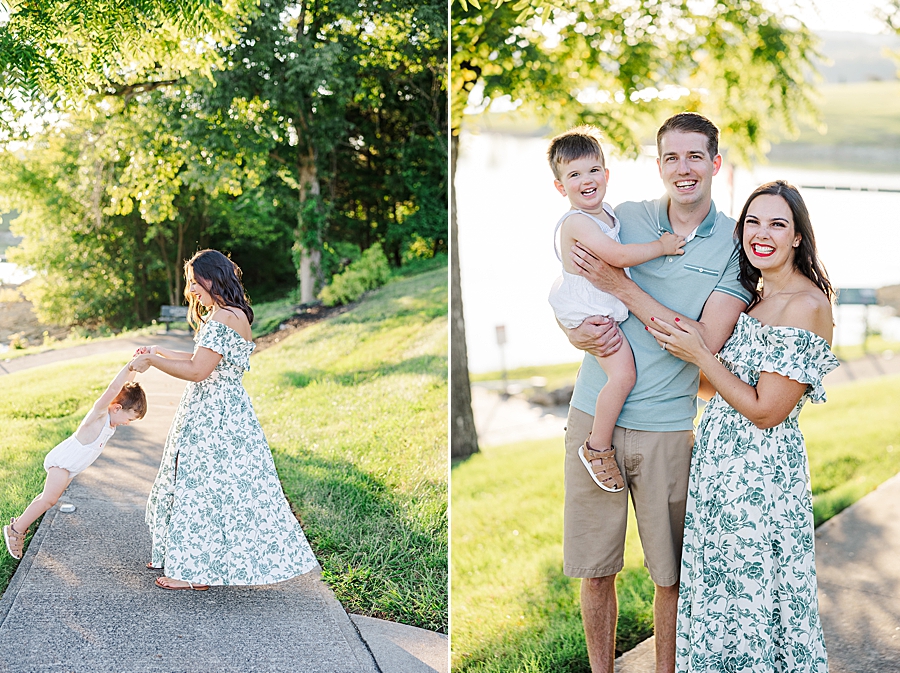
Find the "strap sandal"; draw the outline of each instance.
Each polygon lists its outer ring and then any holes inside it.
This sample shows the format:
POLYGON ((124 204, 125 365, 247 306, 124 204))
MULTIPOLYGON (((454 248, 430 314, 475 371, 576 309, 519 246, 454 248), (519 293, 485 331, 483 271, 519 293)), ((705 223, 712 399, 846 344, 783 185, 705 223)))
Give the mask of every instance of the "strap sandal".
POLYGON ((187 586, 169 586, 164 583, 165 580, 169 580, 172 578, 163 577, 156 578, 155 583, 156 586, 162 589, 171 590, 182 590, 205 591, 209 589, 209 585, 194 584, 187 580, 187 586))
POLYGON ((25 537, 28 533, 27 529, 23 534, 18 532, 13 528, 16 518, 10 518, 10 524, 3 527, 3 533, 6 546, 11 556, 16 559, 22 559, 25 537))
POLYGON ((587 440, 578 450, 578 455, 592 479, 601 489, 612 493, 621 492, 624 488, 624 479, 615 460, 615 448, 611 447, 599 451, 592 448, 587 440))

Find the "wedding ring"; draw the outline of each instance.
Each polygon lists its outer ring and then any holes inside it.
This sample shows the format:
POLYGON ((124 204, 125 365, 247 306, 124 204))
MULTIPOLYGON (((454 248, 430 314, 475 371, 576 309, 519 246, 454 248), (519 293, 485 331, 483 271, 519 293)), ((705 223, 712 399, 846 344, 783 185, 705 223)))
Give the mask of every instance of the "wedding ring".
POLYGON ((667 343, 664 343, 662 347, 663 350, 667 350, 667 343))

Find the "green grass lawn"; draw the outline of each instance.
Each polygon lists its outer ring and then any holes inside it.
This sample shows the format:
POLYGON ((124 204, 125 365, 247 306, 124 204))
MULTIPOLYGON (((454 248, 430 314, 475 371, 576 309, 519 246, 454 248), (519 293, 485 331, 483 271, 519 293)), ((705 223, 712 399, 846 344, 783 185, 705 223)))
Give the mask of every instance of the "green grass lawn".
POLYGON ((323 576, 347 610, 445 632, 447 624, 447 272, 446 268, 395 281, 372 293, 349 312, 301 331, 254 357, 245 382, 272 447, 285 490, 295 507, 324 571, 323 576))
MULTIPOLYGON (((527 442, 511 446, 488 447, 452 469, 452 638, 454 669, 467 672, 480 671, 589 671, 579 609, 579 582, 562 575, 563 444, 561 438, 527 442)), ((627 650, 652 633, 652 583, 644 568, 632 513, 626 547, 625 571, 619 576, 620 622, 618 649, 627 650)))
MULTIPOLYGON (((483 447, 480 453, 454 466, 452 473, 452 577, 453 669, 462 672, 589 672, 579 609, 579 582, 562 576, 563 441, 561 437, 509 446, 483 447)), ((825 405, 807 405, 799 419, 808 447, 817 526, 900 471, 900 376, 847 384, 828 390, 829 400, 825 405)), ((642 555, 632 518, 626 543, 625 569, 616 583, 620 610, 616 649, 623 652, 652 633, 652 584, 642 564, 642 555)))
MULTIPOLYGON (((350 312, 302 330, 253 357, 245 383, 270 443, 285 490, 324 569, 323 576, 348 611, 447 632, 447 268, 442 269, 400 279, 371 294, 350 312)), ((91 404, 123 363, 121 357, 97 356, 18 372, 2 378, 4 391, 0 401, 0 517, 16 516, 41 489, 44 477, 43 456, 57 443, 73 432, 91 404)), ((5 588, 17 563, 4 551, 0 556, 0 591, 5 588)))

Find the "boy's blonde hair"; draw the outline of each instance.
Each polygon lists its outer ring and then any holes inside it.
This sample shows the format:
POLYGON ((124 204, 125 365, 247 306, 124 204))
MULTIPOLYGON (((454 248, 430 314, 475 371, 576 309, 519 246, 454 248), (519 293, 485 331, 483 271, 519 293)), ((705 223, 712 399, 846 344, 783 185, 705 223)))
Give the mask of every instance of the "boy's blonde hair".
POLYGON ((583 125, 573 128, 553 138, 548 149, 548 159, 556 180, 560 180, 560 168, 561 164, 586 157, 594 157, 599 158, 601 164, 605 169, 605 159, 601 144, 602 135, 599 128, 589 125, 583 125))
POLYGON ((145 393, 138 382, 126 382, 111 404, 120 404, 123 410, 136 412, 136 420, 143 418, 147 410, 147 401, 145 393))

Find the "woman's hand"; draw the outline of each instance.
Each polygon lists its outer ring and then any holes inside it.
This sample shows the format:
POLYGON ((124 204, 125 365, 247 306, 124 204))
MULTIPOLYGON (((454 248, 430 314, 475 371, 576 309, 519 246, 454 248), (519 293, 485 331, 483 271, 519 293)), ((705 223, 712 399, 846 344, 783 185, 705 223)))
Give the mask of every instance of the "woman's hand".
POLYGON ((651 318, 651 324, 646 327, 661 346, 675 357, 700 366, 702 357, 711 354, 702 337, 696 328, 676 318, 675 325, 671 325, 658 318, 651 318))
POLYGON ((158 347, 154 345, 149 347, 144 346, 137 348, 133 356, 134 357, 145 354, 156 355, 158 347))
POLYGON ((151 354, 148 352, 136 356, 129 365, 129 370, 141 373, 146 372, 151 365, 151 359, 150 361, 151 354))

